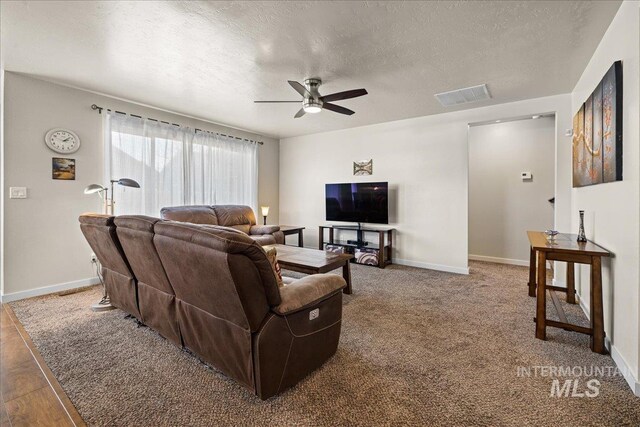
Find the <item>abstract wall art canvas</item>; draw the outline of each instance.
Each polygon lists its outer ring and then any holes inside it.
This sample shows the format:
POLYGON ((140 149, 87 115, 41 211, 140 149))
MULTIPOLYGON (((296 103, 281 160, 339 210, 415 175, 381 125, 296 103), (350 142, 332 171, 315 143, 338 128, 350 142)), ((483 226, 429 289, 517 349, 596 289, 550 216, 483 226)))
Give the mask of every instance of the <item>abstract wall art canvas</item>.
POLYGON ((580 187, 622 180, 622 110, 623 106, 622 67, 621 61, 616 61, 605 75, 594 91, 583 104, 573 119, 573 187, 580 187))
POLYGON ((370 160, 356 161, 353 164, 353 175, 372 175, 372 159, 368 159, 370 160))
POLYGON ((52 158, 52 179, 57 180, 75 180, 76 171, 75 170, 75 159, 61 158, 52 158))

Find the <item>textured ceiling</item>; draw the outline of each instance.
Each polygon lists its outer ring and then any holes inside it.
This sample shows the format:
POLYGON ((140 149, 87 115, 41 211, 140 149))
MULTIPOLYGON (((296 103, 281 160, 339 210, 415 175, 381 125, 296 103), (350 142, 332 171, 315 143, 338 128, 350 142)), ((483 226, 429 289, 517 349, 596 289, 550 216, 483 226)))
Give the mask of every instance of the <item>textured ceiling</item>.
POLYGON ((619 7, 620 1, 374 2, 60 2, 1 2, 1 60, 5 69, 108 94, 267 135, 281 137, 320 132, 549 95, 570 92, 619 7), (364 86, 370 95, 336 103, 357 111, 351 117, 327 111, 294 119, 299 104, 254 105, 253 100, 298 100, 287 79, 302 81, 306 77, 319 77, 325 82, 319 91, 325 94, 364 86), (435 93, 487 82, 493 100, 446 109, 433 98, 435 93))

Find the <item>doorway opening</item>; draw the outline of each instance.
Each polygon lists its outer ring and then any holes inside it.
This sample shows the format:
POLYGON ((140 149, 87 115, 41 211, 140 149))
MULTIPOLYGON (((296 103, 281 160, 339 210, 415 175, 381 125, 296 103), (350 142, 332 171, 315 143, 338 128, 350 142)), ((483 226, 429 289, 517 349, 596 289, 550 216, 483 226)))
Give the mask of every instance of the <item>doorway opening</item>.
POLYGON ((529 265, 529 245, 526 232, 530 230, 546 230, 554 227, 555 151, 556 136, 555 114, 535 114, 537 115, 470 124, 468 137, 469 157, 469 260, 484 261, 525 266, 529 265))

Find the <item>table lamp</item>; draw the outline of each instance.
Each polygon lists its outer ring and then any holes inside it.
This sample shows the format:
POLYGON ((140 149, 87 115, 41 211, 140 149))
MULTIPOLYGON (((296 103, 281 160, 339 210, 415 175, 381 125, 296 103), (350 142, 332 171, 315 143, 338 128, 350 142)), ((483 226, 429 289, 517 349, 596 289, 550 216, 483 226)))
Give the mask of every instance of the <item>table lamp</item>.
POLYGON ((263 224, 266 225, 267 223, 267 218, 269 211, 269 206, 262 206, 261 209, 262 214, 264 219, 263 224))

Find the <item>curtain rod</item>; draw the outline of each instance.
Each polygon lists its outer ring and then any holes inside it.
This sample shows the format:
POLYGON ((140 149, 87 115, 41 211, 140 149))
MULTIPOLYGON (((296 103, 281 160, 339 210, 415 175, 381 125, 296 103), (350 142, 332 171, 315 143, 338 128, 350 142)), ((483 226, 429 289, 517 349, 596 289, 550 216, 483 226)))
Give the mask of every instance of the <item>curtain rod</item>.
MULTIPOLYGON (((256 143, 260 145, 264 145, 264 142, 260 141, 257 141, 245 138, 237 137, 232 135, 228 135, 216 132, 213 132, 196 128, 194 131, 197 132, 203 132, 222 136, 224 137, 233 138, 237 140, 241 140, 256 143)), ((169 124, 178 127, 185 127, 179 124, 172 123, 151 118, 145 118, 148 120, 155 121, 160 123, 169 124)), ((92 104, 91 106, 92 110, 97 110, 100 115, 105 108, 108 111, 112 111, 112 110, 92 104)), ((144 117, 137 115, 123 112, 115 110, 114 112, 118 114, 127 115, 138 118, 142 119, 144 117)))

